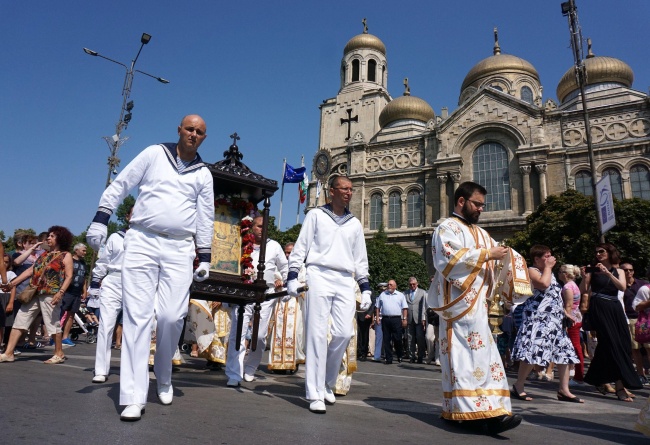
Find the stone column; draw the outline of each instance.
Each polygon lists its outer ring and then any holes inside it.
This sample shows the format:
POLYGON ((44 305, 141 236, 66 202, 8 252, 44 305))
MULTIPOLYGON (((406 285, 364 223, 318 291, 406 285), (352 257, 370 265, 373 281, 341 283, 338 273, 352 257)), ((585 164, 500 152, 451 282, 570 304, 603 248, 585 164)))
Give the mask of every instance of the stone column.
POLYGON ((633 197, 632 192, 629 172, 623 172, 621 175, 622 186, 623 198, 625 199, 629 199, 633 197))
POLYGON ((407 193, 403 192, 400 199, 401 201, 401 228, 407 228, 407 193))
POLYGON ((438 175, 437 177, 439 184, 439 191, 440 189, 439 198, 440 202, 439 211, 439 221, 449 216, 447 211, 448 207, 447 190, 447 186, 448 176, 446 173, 443 175, 438 175))
POLYGON ((454 192, 456 191, 460 183, 461 177, 461 173, 459 172, 455 173, 450 174, 454 184, 454 192))
POLYGON ((385 193, 382 197, 382 222, 383 226, 386 231, 388 230, 388 203, 389 199, 387 195, 385 193))
MULTIPOLYGON (((363 201, 362 218, 361 223, 363 228, 365 229, 365 220, 368 220, 370 223, 369 212, 370 204, 370 200, 364 197, 363 201)), ((369 229, 369 225, 368 223, 368 227, 369 229)))
POLYGON ((547 168, 547 164, 536 164, 535 167, 539 177, 540 189, 540 203, 544 203, 548 195, 546 174, 547 168))
POLYGON ((519 167, 523 177, 522 180, 522 186, 524 198, 524 210, 523 215, 529 215, 532 211, 531 191, 530 184, 530 180, 531 166, 521 166, 519 167))

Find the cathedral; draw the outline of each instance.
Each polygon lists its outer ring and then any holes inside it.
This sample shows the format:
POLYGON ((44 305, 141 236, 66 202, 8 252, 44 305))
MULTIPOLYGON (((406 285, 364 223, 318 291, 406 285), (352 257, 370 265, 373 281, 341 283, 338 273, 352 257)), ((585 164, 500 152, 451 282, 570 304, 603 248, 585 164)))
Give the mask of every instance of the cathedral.
MULTIPOLYGON (((346 175, 351 179, 355 190, 349 210, 360 219, 367 238, 371 237, 383 226, 389 240, 421 254, 430 263, 430 242, 432 233, 438 222, 452 214, 454 189, 463 181, 472 180, 485 186, 489 192, 480 223, 496 240, 506 239, 525 226, 526 217, 551 195, 573 188, 587 195, 592 195, 592 178, 588 155, 581 98, 573 67, 569 68, 556 87, 557 101, 542 98, 542 87, 538 73, 532 64, 518 56, 502 53, 495 28, 493 55, 480 61, 470 69, 461 84, 457 109, 451 112, 444 108, 438 116, 427 102, 411 94, 407 78, 402 96, 392 98, 387 89, 388 64, 385 45, 379 38, 369 33, 364 21, 364 32, 350 39, 344 47, 340 70, 340 88, 335 97, 324 100, 320 106, 319 148, 314 156, 307 209, 326 203, 327 183, 335 175, 346 175)), ((650 96, 632 89, 634 75, 631 67, 619 59, 594 55, 590 44, 585 64, 587 73, 586 98, 598 181, 603 175, 609 175, 614 196, 619 199, 637 197, 650 200, 650 96)))

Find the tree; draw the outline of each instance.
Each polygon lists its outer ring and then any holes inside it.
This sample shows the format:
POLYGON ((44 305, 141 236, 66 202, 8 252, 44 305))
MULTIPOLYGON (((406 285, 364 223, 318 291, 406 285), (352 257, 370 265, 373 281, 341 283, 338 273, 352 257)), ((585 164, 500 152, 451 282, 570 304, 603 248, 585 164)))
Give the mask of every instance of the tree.
MULTIPOLYGON (((584 265, 594 262, 594 246, 598 243, 599 235, 594 206, 594 199, 583 195, 575 190, 568 190, 561 194, 551 196, 528 217, 526 228, 505 242, 527 258, 530 247, 535 244, 548 245, 558 260, 558 267, 564 263, 584 265)), ((645 225, 650 218, 650 202, 639 199, 628 199, 614 202, 617 225, 605 234, 606 241, 615 245, 620 251, 623 261, 630 262, 639 270, 638 277, 642 277, 650 264, 650 236, 645 225)))
POLYGON ((299 235, 302 224, 297 224, 293 226, 285 231, 282 231, 278 229, 275 223, 275 217, 271 216, 269 217, 268 232, 268 238, 272 239, 276 241, 283 247, 290 242, 295 242, 299 235))
POLYGON ((127 224, 126 217, 131 209, 135 203, 135 199, 132 195, 128 195, 123 201, 117 208, 115 214, 117 219, 120 226, 126 226, 127 224))
POLYGON ((421 255, 411 251, 400 245, 389 243, 385 232, 382 226, 371 240, 366 243, 369 265, 369 280, 372 289, 377 289, 379 282, 386 282, 391 279, 395 280, 399 289, 408 289, 408 279, 412 276, 417 278, 422 287, 427 288, 429 281, 429 275, 427 269, 426 264, 421 255))

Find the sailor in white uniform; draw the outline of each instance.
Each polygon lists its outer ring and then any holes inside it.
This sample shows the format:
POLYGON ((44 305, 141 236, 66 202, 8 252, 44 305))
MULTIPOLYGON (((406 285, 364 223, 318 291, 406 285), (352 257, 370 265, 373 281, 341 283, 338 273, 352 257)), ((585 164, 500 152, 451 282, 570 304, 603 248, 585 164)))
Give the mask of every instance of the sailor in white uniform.
POLYGON ((337 176, 333 179, 330 188, 331 204, 311 210, 306 216, 290 257, 287 287, 289 295, 296 296, 300 285, 297 278, 301 267, 305 262, 309 291, 306 300, 306 398, 311 401, 309 410, 316 413, 326 413, 325 401, 332 404, 336 401, 333 391, 343 357, 353 332, 353 319, 355 315, 355 280, 362 292, 361 310, 367 310, 371 304, 371 293, 368 280, 368 262, 363 230, 359 221, 347 210, 353 191, 351 181, 346 177, 337 176), (328 328, 331 332, 331 340, 328 345, 328 328), (330 316, 332 324, 328 327, 330 316))
POLYGON ((193 260, 198 252, 199 266, 194 274, 194 280, 201 281, 208 277, 214 216, 214 194, 212 176, 196 151, 207 136, 205 121, 198 115, 184 116, 178 128, 179 139, 177 144, 172 143, 149 146, 127 165, 102 195, 97 213, 87 232, 87 242, 97 251, 106 239, 107 224, 111 214, 133 188, 138 187, 138 195, 133 211, 130 227, 124 239, 124 264, 129 266, 122 269, 123 303, 123 336, 120 377, 120 405, 127 405, 121 415, 121 420, 139 420, 146 404, 149 382, 148 359, 150 347, 150 335, 154 314, 157 318, 157 340, 154 370, 157 382, 157 394, 162 404, 172 404, 173 390, 171 382, 172 360, 180 335, 188 306, 193 260))
MULTIPOLYGON (((249 383, 255 379, 254 375, 259 365, 266 346, 266 341, 268 326, 276 301, 275 299, 261 303, 260 319, 258 331, 258 339, 255 351, 251 350, 246 357, 245 337, 246 328, 253 318, 253 304, 246 305, 244 313, 242 335, 240 339, 240 350, 236 350, 236 334, 239 306, 232 305, 231 322, 231 329, 229 339, 225 374, 228 378, 227 387, 239 387, 242 378, 249 383)), ((264 277, 268 287, 267 293, 281 290, 287 276, 288 266, 286 257, 282 248, 278 242, 268 239, 266 244, 264 277)), ((262 240, 263 218, 259 216, 253 219, 251 231, 255 238, 254 249, 251 255, 253 262, 253 268, 257 270, 259 259, 259 244, 262 240)))
POLYGON ((92 272, 92 278, 89 295, 99 295, 100 314, 95 363, 94 375, 92 381, 94 383, 103 383, 107 380, 110 370, 111 348, 112 339, 117 317, 122 307, 122 279, 121 275, 123 255, 124 257, 123 240, 126 233, 123 229, 110 236, 99 256, 92 272))

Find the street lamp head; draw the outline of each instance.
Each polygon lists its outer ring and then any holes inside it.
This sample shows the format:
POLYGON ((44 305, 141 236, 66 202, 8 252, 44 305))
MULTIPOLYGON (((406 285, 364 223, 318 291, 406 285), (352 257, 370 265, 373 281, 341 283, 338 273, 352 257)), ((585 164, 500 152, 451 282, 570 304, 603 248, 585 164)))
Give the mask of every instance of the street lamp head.
POLYGON ((131 99, 126 105, 126 109, 129 113, 134 107, 134 103, 131 99))
POLYGON ((166 84, 170 83, 170 81, 166 79, 158 77, 156 79, 160 82, 164 84, 166 84))
POLYGON ((570 1, 566 1, 566 2, 561 3, 562 14, 563 16, 567 16, 571 11, 572 6, 570 1))
POLYGON ((98 53, 94 51, 87 48, 83 48, 83 51, 87 54, 93 56, 98 56, 98 53))
POLYGON ((144 44, 148 44, 151 39, 151 35, 147 34, 148 33, 143 33, 141 38, 141 42, 144 46, 144 44))

